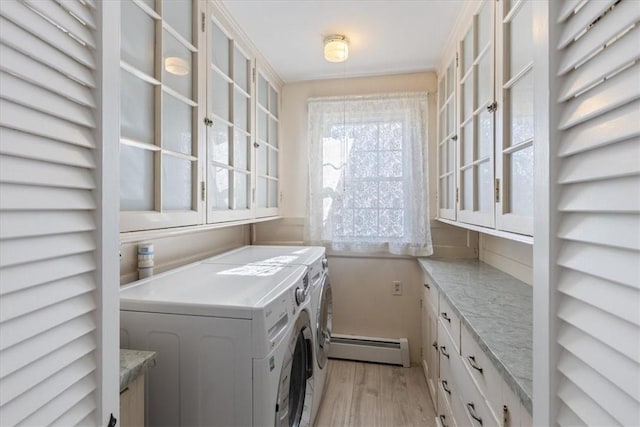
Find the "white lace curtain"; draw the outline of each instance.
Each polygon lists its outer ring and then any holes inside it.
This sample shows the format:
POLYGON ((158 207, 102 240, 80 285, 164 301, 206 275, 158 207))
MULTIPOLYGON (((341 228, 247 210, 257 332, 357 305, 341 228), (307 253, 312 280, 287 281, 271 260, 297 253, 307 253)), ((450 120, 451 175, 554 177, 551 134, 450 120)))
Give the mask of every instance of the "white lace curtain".
POLYGON ((319 98, 309 99, 309 195, 305 228, 305 239, 311 244, 322 244, 335 251, 379 253, 383 252, 400 255, 427 256, 432 254, 432 247, 429 220, 426 161, 423 156, 427 132, 427 93, 403 93, 365 96, 319 98))

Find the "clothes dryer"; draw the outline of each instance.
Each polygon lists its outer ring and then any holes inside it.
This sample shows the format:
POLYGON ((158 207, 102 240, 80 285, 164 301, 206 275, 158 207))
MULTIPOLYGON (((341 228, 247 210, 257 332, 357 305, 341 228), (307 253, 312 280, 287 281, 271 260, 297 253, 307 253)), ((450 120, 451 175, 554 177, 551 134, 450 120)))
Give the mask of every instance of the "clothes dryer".
POLYGON ((311 419, 315 420, 324 393, 327 371, 326 366, 331 337, 332 317, 332 294, 328 271, 328 266, 325 248, 320 246, 266 246, 252 245, 242 247, 216 256, 203 261, 203 263, 224 264, 279 265, 298 265, 307 267, 311 285, 311 311, 314 339, 314 388, 311 419))
POLYGON ((305 267, 280 265, 244 266, 195 263, 124 287, 121 291, 121 343, 123 347, 157 351, 157 365, 148 372, 148 418, 150 426, 305 426, 310 425, 314 376, 312 351, 313 339, 309 303, 309 278, 305 267))

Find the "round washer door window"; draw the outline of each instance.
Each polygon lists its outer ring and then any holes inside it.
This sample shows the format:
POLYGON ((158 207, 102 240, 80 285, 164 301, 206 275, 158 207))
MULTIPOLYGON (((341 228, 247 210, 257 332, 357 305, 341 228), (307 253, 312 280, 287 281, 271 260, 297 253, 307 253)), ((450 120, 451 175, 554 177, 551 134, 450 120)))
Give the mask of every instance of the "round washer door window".
POLYGON ((305 399, 309 398, 312 388, 309 383, 313 374, 311 351, 311 329, 308 314, 303 311, 294 328, 295 333, 289 342, 287 353, 285 357, 279 382, 278 399, 276 410, 276 427, 298 427, 308 425, 309 413, 307 415, 309 404, 305 413, 305 399))
POLYGON ((324 368, 328 357, 329 346, 331 339, 332 317, 332 292, 330 283, 327 275, 324 282, 320 297, 316 328, 317 333, 316 342, 316 356, 318 365, 320 369, 324 368))

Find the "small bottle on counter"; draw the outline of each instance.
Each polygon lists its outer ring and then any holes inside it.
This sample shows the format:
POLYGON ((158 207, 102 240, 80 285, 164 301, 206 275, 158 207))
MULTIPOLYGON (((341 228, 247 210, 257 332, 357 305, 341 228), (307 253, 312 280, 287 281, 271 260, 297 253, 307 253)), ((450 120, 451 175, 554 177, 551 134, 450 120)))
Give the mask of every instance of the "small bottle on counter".
POLYGON ((154 245, 150 243, 142 243, 138 245, 138 278, 141 279, 149 277, 153 275, 154 261, 154 245))

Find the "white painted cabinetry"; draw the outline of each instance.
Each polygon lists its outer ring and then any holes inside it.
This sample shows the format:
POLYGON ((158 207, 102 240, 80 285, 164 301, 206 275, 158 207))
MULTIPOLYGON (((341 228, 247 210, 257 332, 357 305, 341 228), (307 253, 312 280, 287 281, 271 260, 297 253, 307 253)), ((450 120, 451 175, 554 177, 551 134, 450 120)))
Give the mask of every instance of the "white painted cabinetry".
POLYGON ((438 156, 439 183, 438 188, 438 218, 469 228, 492 231, 507 237, 514 234, 533 236, 533 61, 531 50, 533 36, 530 0, 485 0, 481 2, 469 2, 471 10, 461 32, 455 35, 456 43, 444 58, 455 58, 454 62, 444 61, 439 85, 438 156))
POLYGON ((257 218, 278 216, 279 198, 279 91, 282 83, 253 45, 242 33, 223 7, 216 3, 191 0, 144 2, 128 0, 122 2, 121 92, 122 96, 120 139, 120 188, 121 232, 127 232, 183 226, 197 226, 234 221, 248 222, 257 218))
POLYGON ((434 285, 430 284, 425 276, 423 283, 424 287, 422 303, 422 364, 434 407, 437 407, 437 394, 439 369, 439 363, 437 337, 437 321, 438 299, 437 290, 434 285))
POLYGON ((423 278, 422 325, 422 364, 437 415, 436 424, 441 427, 532 427, 531 416, 478 344, 468 327, 462 322, 447 300, 430 281, 426 274, 423 278))

